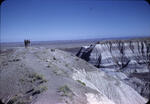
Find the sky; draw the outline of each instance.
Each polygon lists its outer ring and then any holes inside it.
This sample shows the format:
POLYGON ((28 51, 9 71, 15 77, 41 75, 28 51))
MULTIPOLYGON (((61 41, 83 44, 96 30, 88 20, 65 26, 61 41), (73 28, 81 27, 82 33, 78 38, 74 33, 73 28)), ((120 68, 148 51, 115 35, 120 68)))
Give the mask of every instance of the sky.
POLYGON ((87 39, 102 38, 131 37, 150 36, 150 5, 143 0, 113 0, 115 1, 109 0, 5 0, 1 6, 1 12, 0 37, 1 42, 20 42, 25 39, 29 39, 33 41, 39 41, 60 40, 70 40, 87 39))

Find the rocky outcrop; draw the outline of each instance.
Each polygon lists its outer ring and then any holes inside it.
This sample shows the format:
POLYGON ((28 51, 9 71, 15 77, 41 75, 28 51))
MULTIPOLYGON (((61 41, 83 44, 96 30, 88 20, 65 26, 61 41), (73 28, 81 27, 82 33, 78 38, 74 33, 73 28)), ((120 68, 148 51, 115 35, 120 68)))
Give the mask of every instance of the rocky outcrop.
POLYGON ((123 40, 118 40, 102 41, 95 44, 94 47, 91 48, 91 46, 83 46, 79 52, 78 52, 77 56, 87 61, 92 64, 111 75, 118 77, 122 80, 127 83, 136 90, 143 96, 149 98, 150 96, 150 92, 149 88, 150 84, 150 79, 148 76, 150 75, 149 70, 150 72, 150 39, 148 38, 149 39, 123 40), (120 77, 122 76, 123 73, 126 77, 124 78, 120 77), (148 78, 145 79, 143 75, 144 75, 148 78), (88 57, 88 61, 87 58, 81 56, 85 56, 88 57), (89 50, 90 48, 90 52, 89 50))
POLYGON ((77 54, 76 56, 77 56, 87 61, 91 60, 90 59, 90 55, 95 46, 96 45, 90 45, 89 47, 85 48, 81 47, 81 48, 77 54), (83 54, 80 54, 81 53, 83 54))
POLYGON ((146 64, 149 69, 150 61, 150 41, 148 40, 141 41, 137 40, 129 40, 127 41, 123 40, 117 41, 117 40, 115 41, 107 41, 101 42, 98 44, 93 45, 91 46, 87 46, 81 47, 80 51, 77 54, 77 56, 85 60, 90 62, 91 63, 95 63, 93 64, 99 63, 101 67, 108 67, 112 65, 116 66, 117 68, 122 69, 126 67, 127 65, 131 64, 136 63, 140 65, 142 64, 146 64), (96 62, 100 60, 101 58, 101 62, 96 62), (88 58, 89 56, 89 60, 88 58), (84 57, 85 56, 87 57, 84 57))

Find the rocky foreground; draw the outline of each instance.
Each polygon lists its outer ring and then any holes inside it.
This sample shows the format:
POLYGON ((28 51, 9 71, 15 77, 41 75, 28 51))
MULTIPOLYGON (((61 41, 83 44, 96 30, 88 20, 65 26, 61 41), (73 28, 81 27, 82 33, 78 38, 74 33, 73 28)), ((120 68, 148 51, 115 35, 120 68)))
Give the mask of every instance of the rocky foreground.
POLYGON ((149 100, 150 96, 150 38, 146 38, 148 39, 144 39, 120 40, 114 40, 97 42, 96 44, 93 44, 89 46, 85 46, 81 48, 79 52, 78 51, 77 56, 83 59, 92 64, 101 70, 105 71, 105 72, 111 76, 118 78, 124 82, 129 85, 133 88, 140 94, 144 97, 148 98, 149 100))
POLYGON ((27 48, 21 48, 7 49, 1 50, 0 55, 0 102, 3 104, 145 104, 149 100, 144 98, 131 87, 119 78, 112 76, 104 71, 97 68, 85 61, 71 54, 57 49, 41 48, 36 48, 31 47, 27 48))

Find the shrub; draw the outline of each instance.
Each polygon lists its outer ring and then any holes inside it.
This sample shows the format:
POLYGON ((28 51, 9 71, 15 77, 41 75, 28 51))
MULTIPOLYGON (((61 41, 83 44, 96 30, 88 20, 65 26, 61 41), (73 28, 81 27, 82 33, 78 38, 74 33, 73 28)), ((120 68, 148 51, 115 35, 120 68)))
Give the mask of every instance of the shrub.
POLYGON ((84 86, 85 86, 87 85, 83 82, 79 80, 76 81, 78 82, 84 86))
POLYGON ((47 90, 48 88, 45 86, 40 86, 39 88, 35 90, 32 94, 32 96, 39 94, 47 90))
POLYGON ((58 89, 58 92, 62 93, 61 94, 61 96, 71 96, 73 94, 69 87, 66 85, 63 86, 58 89))
POLYGON ((40 82, 40 84, 48 81, 44 78, 44 76, 40 74, 40 75, 36 73, 33 74, 29 75, 29 79, 30 77, 31 79, 30 83, 31 81, 32 83, 38 80, 40 80, 39 84, 40 82))
POLYGON ((53 56, 53 60, 56 60, 55 56, 54 58, 53 56))

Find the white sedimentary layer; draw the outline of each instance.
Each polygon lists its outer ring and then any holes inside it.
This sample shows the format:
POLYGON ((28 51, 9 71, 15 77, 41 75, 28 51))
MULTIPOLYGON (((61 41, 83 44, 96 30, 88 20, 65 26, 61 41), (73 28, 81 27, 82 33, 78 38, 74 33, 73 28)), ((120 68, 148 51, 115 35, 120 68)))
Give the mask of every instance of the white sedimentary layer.
MULTIPOLYGON (((94 71, 90 72, 86 72, 83 68, 83 70, 76 70, 74 74, 73 75, 73 79, 76 80, 80 80, 86 84, 86 86, 87 86, 98 91, 101 95, 101 97, 93 99, 93 102, 94 100, 95 104, 98 104, 98 101, 102 100, 100 99, 109 99, 109 100, 105 100, 107 101, 104 104, 114 104, 112 103, 114 102, 115 104, 145 104, 146 102, 146 100, 142 97, 133 89, 127 85, 120 81, 115 78, 111 77, 112 76, 107 76, 104 72, 94 71), (113 100, 113 102, 109 103, 109 102, 110 99, 112 102, 113 100)), ((88 100, 89 102, 89 104, 93 104, 91 103, 90 103, 89 99, 90 99, 94 98, 92 97, 97 95, 95 95, 87 95, 88 100)), ((100 102, 99 104, 101 104, 100 102)))
POLYGON ((101 97, 100 95, 96 95, 91 93, 87 93, 86 95, 88 103, 86 104, 116 104, 114 102, 110 100, 106 97, 101 97))
MULTIPOLYGON (((119 44, 120 43, 111 43, 111 45, 109 43, 101 44, 96 44, 92 51, 90 55, 90 60, 96 60, 94 61, 98 60, 98 58, 101 54, 101 61, 102 59, 101 65, 103 66, 107 66, 116 64, 115 60, 119 62, 120 60, 119 58, 125 57, 129 60, 130 60, 129 64, 132 64, 137 63, 137 59, 140 59, 140 61, 138 60, 140 62, 144 62, 146 61, 142 58, 146 58, 147 56, 147 47, 149 47, 145 44, 147 43, 142 42, 138 41, 140 42, 124 42, 123 45, 123 54, 120 53, 120 49, 118 48, 119 44), (143 44, 143 48, 142 46, 141 44, 143 44), (111 47, 111 50, 110 48, 111 47), (143 55, 145 56, 142 56, 143 55)), ((88 46, 84 46, 85 47, 82 47, 86 49, 90 47, 88 46)))

